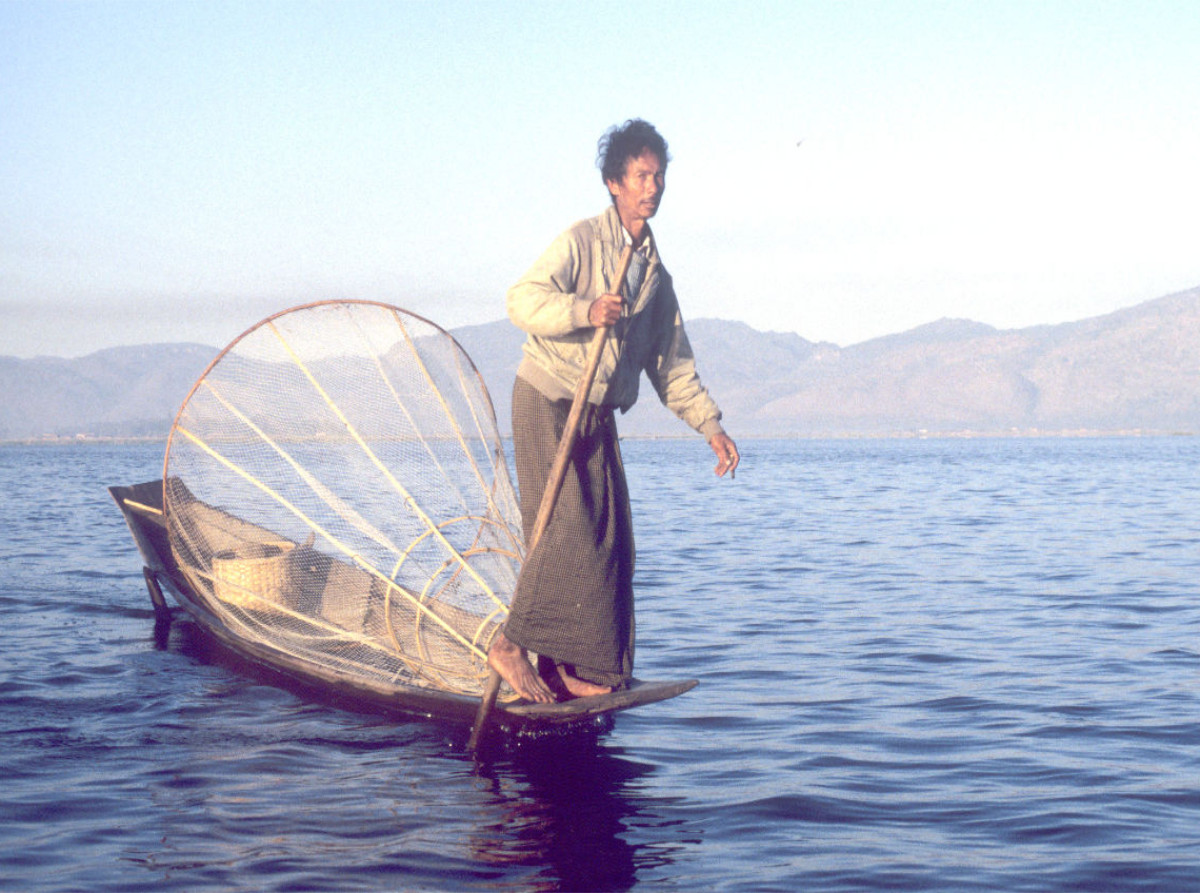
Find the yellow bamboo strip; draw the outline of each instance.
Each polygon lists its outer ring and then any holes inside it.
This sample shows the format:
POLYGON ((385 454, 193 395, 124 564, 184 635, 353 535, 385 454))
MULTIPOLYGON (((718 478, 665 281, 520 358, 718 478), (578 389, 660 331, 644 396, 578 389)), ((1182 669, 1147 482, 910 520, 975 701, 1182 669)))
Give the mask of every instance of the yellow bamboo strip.
POLYGON ((162 516, 163 510, 129 499, 123 499, 124 504, 134 509, 143 513, 162 516))

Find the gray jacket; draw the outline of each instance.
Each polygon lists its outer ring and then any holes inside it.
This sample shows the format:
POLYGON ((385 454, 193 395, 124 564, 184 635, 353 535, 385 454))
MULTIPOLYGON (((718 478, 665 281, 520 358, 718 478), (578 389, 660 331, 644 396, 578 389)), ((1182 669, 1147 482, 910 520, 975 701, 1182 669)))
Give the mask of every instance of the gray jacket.
MULTIPOLYGON (((513 323, 528 333, 518 374, 550 399, 571 399, 585 366, 587 352, 595 330, 587 319, 590 306, 600 295, 615 290, 612 283, 627 237, 614 207, 598 216, 578 223, 559 236, 507 294, 507 312, 513 323)), ((638 296, 624 295, 628 303, 627 315, 614 326, 606 343, 588 401, 627 411, 637 401, 640 373, 645 372, 662 402, 690 426, 708 438, 722 432, 720 410, 699 379, 669 273, 663 268, 651 235, 648 264, 638 296)))

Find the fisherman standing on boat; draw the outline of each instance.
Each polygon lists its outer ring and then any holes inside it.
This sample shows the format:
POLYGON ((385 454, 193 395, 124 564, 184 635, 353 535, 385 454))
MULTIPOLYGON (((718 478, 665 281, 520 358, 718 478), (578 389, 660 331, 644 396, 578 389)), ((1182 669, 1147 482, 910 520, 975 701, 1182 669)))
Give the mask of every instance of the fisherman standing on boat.
POLYGON ((533 525, 596 328, 611 327, 551 522, 524 562, 506 625, 488 652, 489 665, 523 698, 542 703, 612 691, 631 680, 634 654, 633 572, 635 555, 628 493, 613 411, 627 411, 637 399, 640 374, 645 372, 663 403, 707 439, 718 459, 716 474, 732 473, 740 462, 736 446, 720 425, 721 411, 700 383, 669 273, 663 267, 648 222, 660 208, 669 157, 665 140, 647 121, 632 120, 608 130, 599 142, 598 165, 613 202, 601 215, 578 223, 559 236, 507 295, 508 317, 528 335, 514 387, 512 414, 516 464, 526 542, 530 542, 533 525), (634 248, 624 284, 612 283, 626 244, 634 248), (539 655, 536 671, 527 653, 539 655))

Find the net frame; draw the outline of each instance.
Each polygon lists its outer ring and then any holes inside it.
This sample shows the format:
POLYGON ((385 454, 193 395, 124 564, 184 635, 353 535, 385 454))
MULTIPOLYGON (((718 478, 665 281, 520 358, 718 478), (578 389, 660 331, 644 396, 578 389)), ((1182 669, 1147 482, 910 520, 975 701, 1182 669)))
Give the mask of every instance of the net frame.
POLYGON ((477 368, 452 335, 426 318, 381 301, 340 300, 308 303, 273 314, 245 330, 215 357, 190 390, 173 422, 164 459, 163 506, 171 548, 190 585, 229 629, 324 667, 330 673, 478 695, 488 674, 486 651, 503 623, 524 552, 519 509, 489 393, 477 368), (334 442, 352 453, 354 467, 391 493, 382 513, 373 492, 365 504, 341 482, 310 466, 298 448, 334 442), (325 323, 360 351, 341 358, 353 362, 372 400, 411 441, 396 448, 365 407, 355 406, 349 377, 310 329, 325 323), (270 368, 293 388, 293 417, 284 402, 265 409, 261 392, 238 366, 270 368), (290 570, 307 562, 326 568, 319 592, 305 592, 306 582, 290 570), (224 569, 218 582, 217 555, 246 556, 240 575, 224 569), (249 564, 258 559, 273 588, 258 589, 249 564), (444 505, 429 483, 440 480, 456 495, 444 505), (249 558, 254 549, 270 544, 279 550, 266 559, 249 558), (308 409, 321 416, 321 423, 306 431, 308 409), (288 597, 263 597, 287 590, 288 597))

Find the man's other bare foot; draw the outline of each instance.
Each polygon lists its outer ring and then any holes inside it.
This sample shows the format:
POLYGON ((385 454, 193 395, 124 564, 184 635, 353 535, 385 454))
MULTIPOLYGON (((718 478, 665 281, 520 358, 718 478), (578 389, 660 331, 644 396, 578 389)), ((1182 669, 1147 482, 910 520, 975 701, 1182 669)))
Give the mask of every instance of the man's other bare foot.
POLYGON ((506 638, 502 630, 489 649, 487 662, 515 692, 527 700, 537 703, 554 703, 556 699, 552 692, 534 669, 528 658, 526 651, 506 638))
POLYGON ((580 679, 573 674, 575 669, 572 665, 559 663, 547 655, 538 655, 537 671, 553 693, 561 701, 577 698, 610 693, 615 689, 580 679))
POLYGON ((611 693, 614 689, 609 686, 603 686, 580 679, 571 674, 565 664, 558 664, 557 668, 560 679, 567 690, 573 697, 583 697, 611 693))

